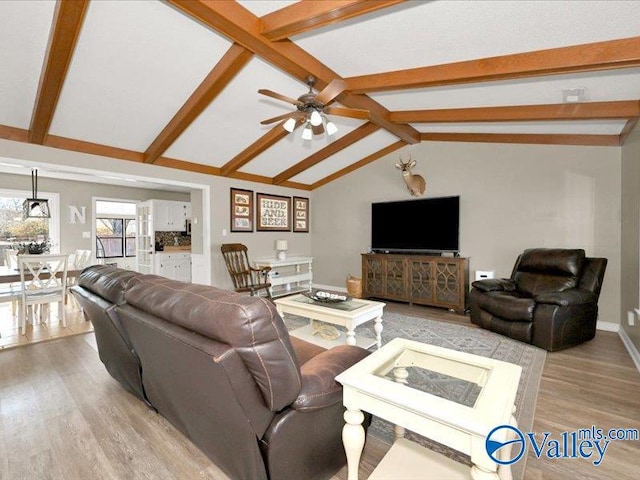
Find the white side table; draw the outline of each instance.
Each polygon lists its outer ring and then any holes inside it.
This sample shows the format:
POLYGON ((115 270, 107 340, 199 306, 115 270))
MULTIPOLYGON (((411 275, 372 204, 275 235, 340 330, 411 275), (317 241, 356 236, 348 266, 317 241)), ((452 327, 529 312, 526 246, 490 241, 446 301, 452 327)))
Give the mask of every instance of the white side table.
MULTIPOLYGON (((485 447, 486 436, 496 427, 502 425, 517 426, 512 412, 522 368, 517 365, 400 338, 396 338, 336 377, 343 386, 343 403, 346 408, 343 438, 348 464, 348 480, 357 480, 359 462, 366 435, 361 424, 364 418, 363 410, 395 424, 396 441, 369 478, 373 480, 400 478, 407 480, 442 479, 465 479, 484 480, 511 479, 510 466, 499 466, 487 453, 485 447), (479 393, 473 406, 466 406, 415 388, 409 380, 409 368, 421 368, 477 384, 479 393), (470 456, 473 465, 470 472, 468 467, 403 438, 405 428, 470 456)), ((508 439, 508 429, 502 429, 490 437, 504 444, 508 439)), ((500 459, 506 459, 510 453, 507 448, 502 448, 500 459)))

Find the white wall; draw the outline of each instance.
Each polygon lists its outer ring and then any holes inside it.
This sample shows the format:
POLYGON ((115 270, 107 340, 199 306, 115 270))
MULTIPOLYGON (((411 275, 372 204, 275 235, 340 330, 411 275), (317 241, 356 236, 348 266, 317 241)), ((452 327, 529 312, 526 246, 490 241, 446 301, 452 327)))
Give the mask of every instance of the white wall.
MULTIPOLYGON (((529 247, 561 247, 584 248, 589 256, 604 256, 609 260, 600 301, 600 320, 619 323, 620 311, 620 185, 621 170, 620 147, 594 147, 426 142, 406 148, 417 162, 414 172, 423 176, 428 184, 425 196, 460 195, 460 255, 469 257, 471 278, 475 270, 495 270, 497 276, 509 277, 517 255, 529 247)), ((394 165, 405 150, 400 150, 316 190, 311 207, 311 224, 313 233, 314 283, 344 287, 347 274, 361 275, 361 254, 370 244, 370 204, 377 201, 411 199, 401 176, 394 165)), ((423 229, 438 227, 422 224, 417 218, 416 235, 423 229)))
POLYGON ((640 308, 640 264, 639 260, 640 252, 640 124, 638 124, 633 132, 627 139, 622 149, 622 222, 621 283, 621 316, 623 328, 637 349, 640 350, 640 320, 636 318, 633 326, 629 325, 627 321, 628 312, 634 312, 635 308, 640 308))

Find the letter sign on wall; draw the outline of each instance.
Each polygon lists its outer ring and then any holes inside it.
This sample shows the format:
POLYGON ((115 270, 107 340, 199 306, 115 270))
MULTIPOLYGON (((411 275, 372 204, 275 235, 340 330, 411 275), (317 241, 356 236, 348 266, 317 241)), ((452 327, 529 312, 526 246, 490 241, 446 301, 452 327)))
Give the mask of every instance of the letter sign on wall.
POLYGON ((74 224, 78 222, 82 224, 86 224, 86 205, 79 208, 75 206, 69 206, 69 223, 74 224))

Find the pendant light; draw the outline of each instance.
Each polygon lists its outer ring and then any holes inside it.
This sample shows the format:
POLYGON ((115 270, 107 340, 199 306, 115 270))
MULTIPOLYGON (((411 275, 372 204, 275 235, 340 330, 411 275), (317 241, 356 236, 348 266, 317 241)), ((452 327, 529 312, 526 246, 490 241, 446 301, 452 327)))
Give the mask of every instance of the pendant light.
POLYGON ((31 173, 32 181, 32 198, 25 199, 23 206, 23 219, 32 218, 50 218, 50 211, 47 199, 39 199, 37 193, 37 169, 33 168, 31 173))

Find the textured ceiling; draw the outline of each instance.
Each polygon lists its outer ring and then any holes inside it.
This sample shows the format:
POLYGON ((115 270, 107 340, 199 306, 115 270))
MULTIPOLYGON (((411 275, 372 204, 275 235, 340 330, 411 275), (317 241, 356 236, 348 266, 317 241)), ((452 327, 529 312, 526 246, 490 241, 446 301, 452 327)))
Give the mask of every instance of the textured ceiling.
POLYGON ((432 141, 467 141, 599 145, 621 145, 640 115, 640 1, 397 1, 389 0, 301 1, 240 1, 174 0, 164 1, 3 0, 0 4, 0 138, 15 140, 241 179, 311 189, 408 144, 432 141), (268 89, 295 99, 308 89, 303 80, 310 74, 318 78, 318 91, 335 79, 344 79, 347 86, 332 105, 369 109, 369 120, 330 116, 340 131, 334 136, 318 135, 309 141, 301 139, 301 128, 288 135, 279 124, 261 125, 260 121, 295 110, 293 105, 258 94, 258 89, 268 89), (584 88, 585 96, 580 103, 563 104, 563 89, 584 88))

